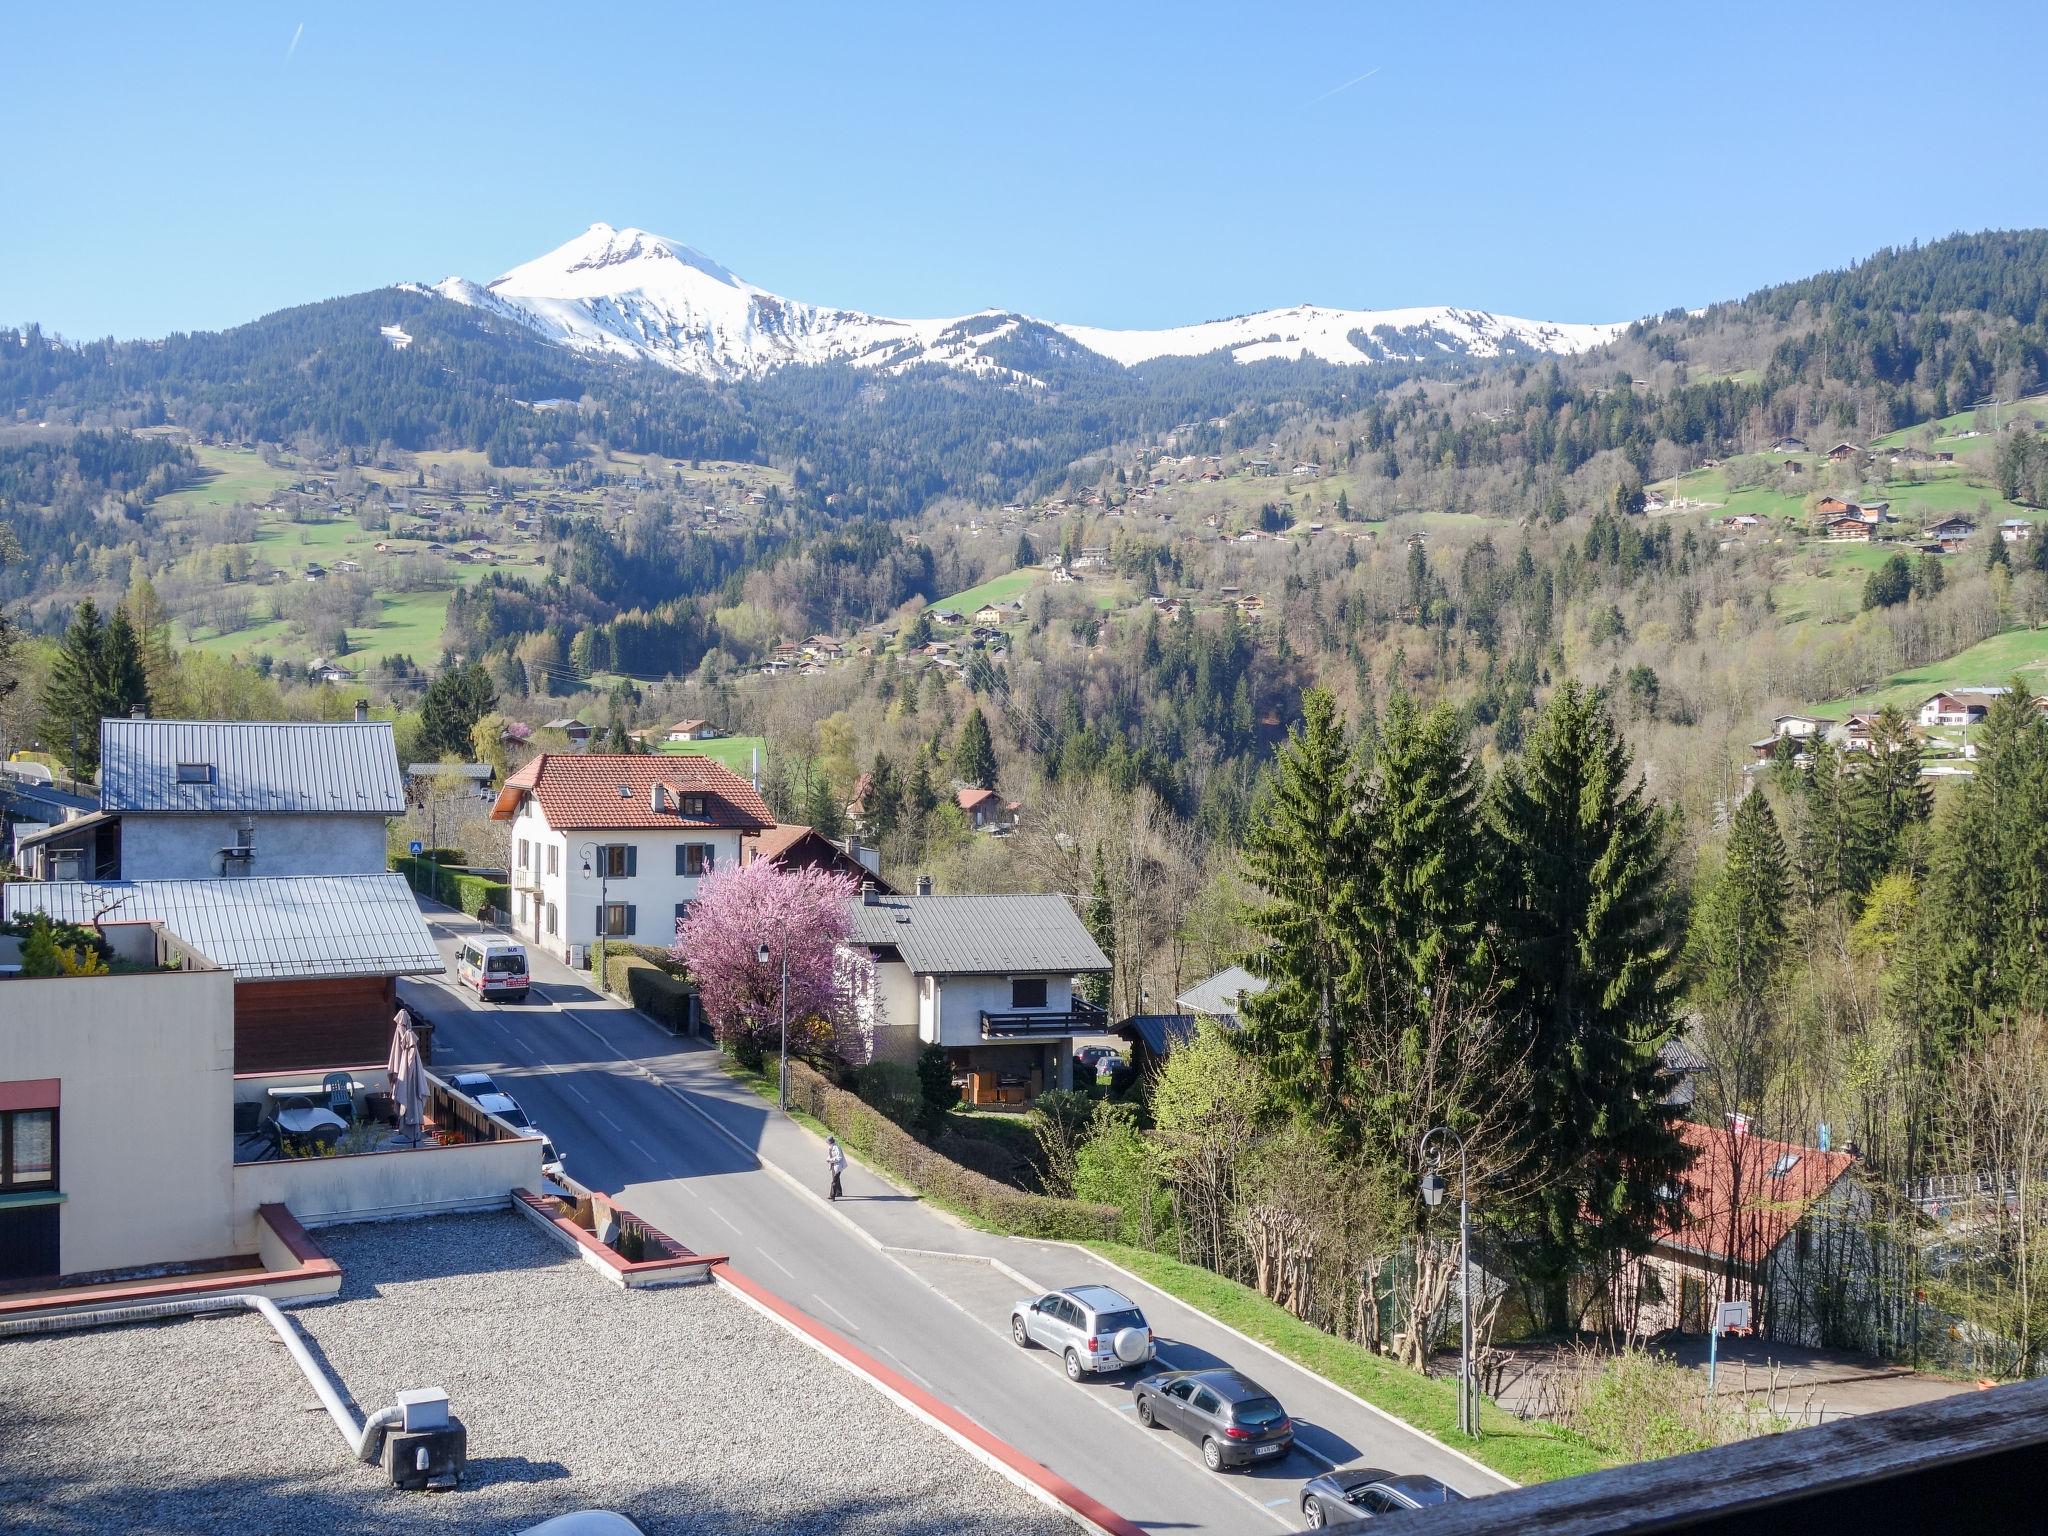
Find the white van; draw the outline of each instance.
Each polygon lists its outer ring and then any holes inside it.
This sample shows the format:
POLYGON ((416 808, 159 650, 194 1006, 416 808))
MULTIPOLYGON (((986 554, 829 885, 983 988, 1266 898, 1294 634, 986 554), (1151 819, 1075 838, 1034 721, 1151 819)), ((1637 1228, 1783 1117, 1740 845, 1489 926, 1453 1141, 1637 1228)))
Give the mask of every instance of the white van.
POLYGON ((493 937, 464 938, 458 951, 456 970, 458 979, 464 986, 473 987, 486 1000, 524 1001, 530 986, 527 955, 523 945, 516 941, 493 937))

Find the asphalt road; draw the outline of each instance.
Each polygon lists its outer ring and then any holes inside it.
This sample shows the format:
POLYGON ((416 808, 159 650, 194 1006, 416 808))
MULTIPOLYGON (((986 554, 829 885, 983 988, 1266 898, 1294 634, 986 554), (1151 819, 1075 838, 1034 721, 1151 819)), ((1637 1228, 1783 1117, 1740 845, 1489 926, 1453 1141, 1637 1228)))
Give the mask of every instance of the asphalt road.
MULTIPOLYGON (((531 957, 536 987, 525 1004, 483 1004, 447 980, 403 983, 405 1002, 436 1022, 434 1070, 489 1070, 565 1154, 568 1176, 602 1191, 700 1252, 727 1252, 740 1268, 1131 1520, 1150 1529, 1240 1533, 1298 1528, 1299 1485, 1331 1465, 1364 1462, 1402 1472, 1429 1472, 1474 1495, 1504 1486, 1498 1479, 1162 1295, 1066 1247, 989 1236, 965 1228, 854 1163, 846 1173, 846 1201, 826 1203, 822 1143, 720 1072, 710 1048, 678 1040, 593 990, 588 978, 542 956, 531 957), (1019 1350, 1008 1336, 1010 1309, 1025 1294, 1096 1280, 1135 1294, 1156 1330, 1162 1368, 1231 1363, 1258 1378, 1298 1421, 1296 1448, 1274 1463, 1223 1476, 1207 1472, 1193 1444, 1135 1422, 1128 1389, 1141 1370, 1070 1384, 1049 1352, 1019 1350)), ((446 954, 472 921, 433 909, 428 917, 446 954)))

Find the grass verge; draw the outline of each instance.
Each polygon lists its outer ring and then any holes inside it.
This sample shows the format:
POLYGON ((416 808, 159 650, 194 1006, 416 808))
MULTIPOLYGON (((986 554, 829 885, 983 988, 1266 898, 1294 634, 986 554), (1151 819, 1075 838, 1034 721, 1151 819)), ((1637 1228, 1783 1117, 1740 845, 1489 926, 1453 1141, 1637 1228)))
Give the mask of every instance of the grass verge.
POLYGON ((1548 1422, 1518 1419, 1487 1399, 1481 1403, 1481 1435, 1476 1441, 1458 1435, 1455 1384, 1426 1377, 1305 1323, 1248 1287, 1203 1269, 1141 1249, 1099 1241, 1085 1246, 1142 1277, 1150 1284, 1277 1351, 1300 1366, 1349 1391, 1401 1421, 1460 1450, 1494 1470, 1521 1483, 1543 1482, 1599 1470, 1616 1462, 1583 1438, 1548 1422))
MULTIPOLYGON (((1304 1323, 1251 1289, 1206 1270, 1141 1249, 1104 1241, 1083 1244, 1171 1295, 1277 1351, 1304 1368, 1352 1392, 1402 1422, 1462 1450, 1490 1468, 1522 1484, 1549 1481, 1598 1470, 1616 1463, 1584 1439, 1547 1422, 1518 1419, 1490 1401, 1482 1401, 1480 1438, 1476 1442, 1458 1436, 1455 1392, 1452 1384, 1425 1377, 1304 1323)), ((772 1104, 778 1099, 774 1059, 757 1072, 741 1065, 723 1050, 717 1060, 726 1074, 772 1104)), ((919 1198, 980 1230, 1000 1234, 1002 1230, 949 1202, 921 1191, 919 1198)), ((791 1117, 822 1137, 830 1128, 799 1109, 791 1117)))

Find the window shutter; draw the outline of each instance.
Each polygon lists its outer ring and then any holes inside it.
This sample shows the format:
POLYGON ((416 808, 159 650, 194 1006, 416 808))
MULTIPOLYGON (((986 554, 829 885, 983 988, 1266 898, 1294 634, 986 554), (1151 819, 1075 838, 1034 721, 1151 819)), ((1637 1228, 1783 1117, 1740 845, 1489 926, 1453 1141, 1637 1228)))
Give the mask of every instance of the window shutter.
POLYGON ((689 844, 678 844, 675 849, 676 859, 676 867, 675 872, 678 877, 687 875, 687 857, 689 844))
POLYGON ((636 908, 635 904, 626 904, 624 912, 625 921, 624 928, 624 936, 631 937, 637 933, 636 908))
POLYGON ((625 873, 628 878, 637 874, 637 845, 625 845, 625 873))

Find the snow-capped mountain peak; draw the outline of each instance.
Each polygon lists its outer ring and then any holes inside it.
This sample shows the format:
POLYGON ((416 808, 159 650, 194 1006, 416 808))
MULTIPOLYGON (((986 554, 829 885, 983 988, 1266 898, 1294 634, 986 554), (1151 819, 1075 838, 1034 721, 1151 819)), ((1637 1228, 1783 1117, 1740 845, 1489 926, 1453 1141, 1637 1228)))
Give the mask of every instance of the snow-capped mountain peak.
POLYGON ((904 320, 815 306, 755 287, 700 251, 646 231, 597 223, 561 246, 482 285, 454 276, 433 289, 449 300, 500 314, 563 346, 590 353, 637 359, 715 380, 745 377, 790 364, 840 361, 895 371, 930 363, 1029 384, 1041 382, 995 361, 988 349, 1025 326, 1056 332, 1081 348, 1128 367, 1156 358, 1227 352, 1236 362, 1311 357, 1342 364, 1455 357, 1491 357, 1511 352, 1576 352, 1611 340, 1620 325, 1536 322, 1449 307, 1368 311, 1302 305, 1165 330, 1131 331, 1036 322, 995 309, 952 319, 904 320))

